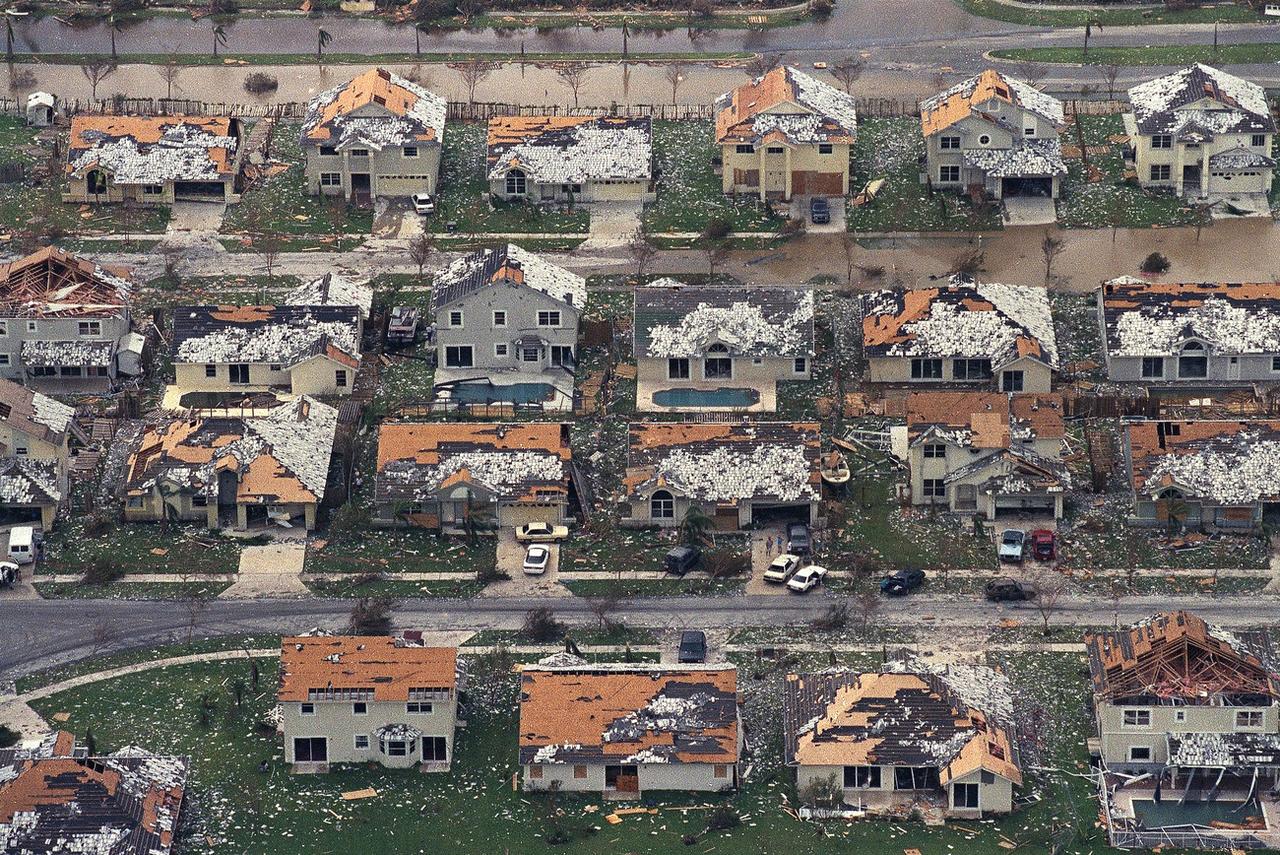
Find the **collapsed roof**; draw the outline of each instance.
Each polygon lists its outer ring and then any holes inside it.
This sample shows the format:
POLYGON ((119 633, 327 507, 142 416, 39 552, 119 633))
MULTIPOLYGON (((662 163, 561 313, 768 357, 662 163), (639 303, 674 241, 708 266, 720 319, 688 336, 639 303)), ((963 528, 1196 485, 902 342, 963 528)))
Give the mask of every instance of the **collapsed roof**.
POLYGON ((1171 489, 1186 497, 1206 500, 1225 506, 1241 506, 1280 499, 1280 483, 1275 475, 1280 469, 1280 421, 1191 420, 1187 421, 1150 421, 1130 423, 1125 425, 1131 486, 1138 496, 1157 496, 1171 489))
POLYGON ((856 98, 793 67, 781 66, 719 97, 715 102, 717 143, 742 143, 765 144, 773 142, 852 144, 857 132, 856 98))
POLYGON ((734 764, 738 761, 739 733, 736 668, 715 666, 585 665, 559 667, 527 666, 520 671, 519 764, 617 764, 682 763, 734 764))
POLYGON ((305 282, 286 294, 282 302, 287 305, 306 306, 354 306, 360 310, 359 318, 368 318, 371 313, 375 290, 366 282, 358 282, 330 272, 305 282))
POLYGON ((485 288, 501 283, 509 283, 522 287, 527 287, 580 310, 585 306, 587 296, 585 279, 549 261, 537 254, 525 250, 514 244, 506 244, 498 247, 479 250, 460 258, 438 273, 433 281, 432 296, 432 309, 437 312, 443 308, 485 288))
POLYGON ((945 391, 909 393, 906 404, 906 417, 909 441, 912 446, 928 441, 941 441, 977 449, 1007 449, 1023 442, 1041 439, 1062 439, 1065 435, 1062 395, 1054 393, 1016 393, 945 391))
POLYGON ((566 117, 534 116, 530 117, 493 117, 488 122, 487 149, 488 178, 499 179, 513 168, 523 170, 534 182, 552 184, 575 183, 604 180, 636 181, 652 178, 652 131, 650 117, 566 117))
POLYGON ((172 349, 174 362, 215 364, 236 363, 258 363, 279 364, 289 368, 309 359, 322 355, 351 367, 358 365, 360 352, 359 329, 359 310, 351 305, 213 306, 178 306, 173 310, 174 330, 172 349))
POLYGON ((362 147, 381 152, 386 147, 439 145, 443 139, 447 104, 445 99, 408 80, 382 68, 374 68, 317 96, 309 102, 301 133, 302 147, 332 146, 340 150, 362 147))
POLYGON ((389 636, 305 636, 282 638, 280 681, 277 697, 280 702, 298 702, 338 698, 391 702, 413 700, 416 693, 451 692, 457 685, 457 648, 427 647, 389 636))
POLYGON ((703 355, 710 345, 717 343, 727 346, 731 353, 755 357, 783 357, 812 356, 814 347, 814 301, 812 291, 807 289, 686 285, 671 279, 661 279, 635 290, 633 335, 636 355, 642 358, 694 357, 703 355))
POLYGON ((51 246, 36 251, 22 258, 0 265, 0 317, 33 319, 46 318, 86 318, 119 316, 125 314, 133 288, 126 271, 105 267, 51 246))
MULTIPOLYGON (((0 379, 0 423, 27 436, 55 446, 64 446, 69 435, 75 428, 73 408, 45 395, 11 381, 0 379)), ((6 450, 0 445, 0 454, 6 450)))
POLYGON ((627 465, 623 483, 628 498, 645 496, 654 489, 663 488, 694 500, 737 505, 742 500, 793 502, 816 502, 820 499, 819 426, 815 423, 785 423, 779 422, 698 424, 694 423, 648 422, 630 424, 627 465))
POLYGON ((947 285, 910 290, 886 290, 863 296, 863 325, 864 353, 870 358, 898 357, 987 358, 995 369, 1021 358, 1031 358, 1056 369, 1058 362, 1056 339, 1047 293, 1044 288, 973 282, 956 276, 947 285))
POLYGON ((117 184, 161 184, 173 181, 224 181, 234 177, 238 166, 238 121, 227 117, 171 116, 162 117, 78 115, 72 119, 66 171, 78 179, 94 169, 106 170, 117 184))
POLYGON ((1194 340, 1207 344, 1213 353, 1227 355, 1280 354, 1280 283, 1154 283, 1131 277, 1122 277, 1108 282, 1102 288, 1101 299, 1108 354, 1115 356, 1176 356, 1187 341, 1194 340))
MULTIPOLYGON (((978 75, 968 78, 921 102, 921 128, 925 137, 939 132, 972 115, 993 123, 1012 128, 999 113, 981 109, 985 105, 992 102, 1003 102, 1030 112, 1057 126, 1063 126, 1065 119, 1062 101, 1040 91, 1030 84, 992 69, 986 69, 978 75)), ((1017 127, 1015 136, 1022 137, 1022 127, 1017 127)))
POLYGON ((1127 91, 1138 132, 1143 135, 1164 134, 1189 137, 1187 141, 1200 142, 1211 140, 1218 134, 1235 133, 1274 133, 1276 128, 1263 87, 1207 65, 1199 63, 1136 85, 1127 91))

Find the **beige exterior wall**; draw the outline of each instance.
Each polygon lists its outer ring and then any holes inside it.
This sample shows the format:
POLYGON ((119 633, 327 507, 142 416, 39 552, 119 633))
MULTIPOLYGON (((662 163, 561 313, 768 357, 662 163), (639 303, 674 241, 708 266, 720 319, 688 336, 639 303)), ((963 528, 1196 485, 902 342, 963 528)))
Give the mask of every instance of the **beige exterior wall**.
POLYGON ((1000 390, 1001 375, 1004 370, 1023 370, 1023 388, 1019 391, 1030 392, 1051 392, 1052 372, 1048 366, 1035 360, 1024 358, 1015 360, 1007 365, 994 368, 992 381, 975 382, 953 379, 954 373, 951 359, 943 359, 943 377, 935 380, 911 379, 912 359, 905 357, 875 357, 867 359, 868 365, 864 380, 870 382, 912 386, 924 389, 947 386, 961 386, 975 388, 1000 390))
POLYGON ((294 737, 327 737, 328 763, 351 763, 378 762, 390 768, 408 768, 422 761, 422 741, 418 739, 413 756, 388 756, 381 754, 374 731, 386 724, 407 724, 422 732, 426 737, 441 736, 446 738, 448 746, 448 761, 452 761, 457 715, 456 697, 448 700, 433 700, 431 714, 407 713, 405 702, 366 702, 366 714, 354 714, 352 701, 314 701, 315 715, 302 715, 300 702, 283 702, 281 727, 284 737, 285 763, 294 763, 294 737), (368 748, 355 748, 356 735, 368 736, 368 748))
MULTIPOLYGON (((950 783, 954 783, 979 783, 979 805, 978 809, 954 807, 954 791, 950 784, 942 788, 946 793, 948 815, 965 818, 975 818, 987 813, 1007 813, 1012 810, 1013 786, 1011 782, 996 775, 991 783, 981 784, 981 770, 976 770, 950 783)), ((845 804, 866 807, 873 810, 883 810, 910 800, 913 791, 899 791, 894 789, 894 766, 881 766, 881 786, 877 788, 842 788, 845 804)), ((834 776, 838 786, 843 782, 844 766, 801 765, 796 767, 797 789, 802 790, 813 782, 826 780, 834 776)))
MULTIPOLYGON (((1273 134, 1262 134, 1266 142, 1261 146, 1253 146, 1253 134, 1220 134, 1213 140, 1194 147, 1173 138, 1170 148, 1152 148, 1152 136, 1139 135, 1133 114, 1125 114, 1124 121, 1134 152, 1135 167, 1139 183, 1142 187, 1172 190, 1175 194, 1199 197, 1207 194, 1266 193, 1270 191, 1273 170, 1261 168, 1236 172, 1215 171, 1209 167, 1209 158, 1218 153, 1243 147, 1269 157, 1272 153, 1273 134), (1151 166, 1169 165, 1169 179, 1152 180, 1151 166), (1199 177, 1185 176, 1184 168, 1200 167, 1199 177)), ((1186 108, 1191 110, 1212 102, 1208 98, 1186 108)))
MULTIPOLYGON (((973 185, 981 185, 994 198, 1002 198, 1002 180, 989 177, 981 170, 964 166, 965 151, 1010 149, 1014 136, 1004 127, 985 120, 975 115, 971 115, 947 128, 925 137, 926 169, 921 179, 940 189, 964 190, 973 185), (953 181, 942 180, 942 166, 956 166, 960 168, 959 180, 953 181), (959 138, 960 148, 942 148, 943 137, 959 138)), ((978 108, 984 112, 990 113, 1020 131, 1023 139, 1058 139, 1058 129, 1051 123, 1031 112, 997 99, 992 99, 978 108)), ((1055 175, 1052 179, 1052 196, 1057 199, 1061 180, 1055 175)))
POLYGON ((536 182, 531 175, 526 177, 526 191, 524 195, 506 193, 506 174, 489 180, 490 194, 496 198, 510 202, 539 202, 552 201, 566 203, 571 200, 575 203, 590 203, 600 201, 653 201, 657 194, 651 190, 652 183, 649 179, 631 180, 591 181, 581 184, 577 191, 571 192, 572 185, 536 182))
MULTIPOLYGON (((171 205, 175 200, 174 183, 170 181, 160 185, 143 185, 139 184, 119 185, 108 177, 107 190, 104 194, 94 194, 89 192, 86 178, 68 177, 67 187, 62 196, 63 201, 69 203, 115 203, 128 201, 146 205, 171 205), (156 194, 145 192, 148 187, 160 189, 156 194)), ((234 179, 229 178, 223 181, 225 198, 229 204, 239 201, 239 195, 234 192, 234 179)))
POLYGON ((502 503, 498 509, 498 523, 500 527, 514 527, 532 522, 544 522, 552 524, 560 524, 566 521, 567 504, 562 503, 526 504, 516 504, 502 503))
MULTIPOLYGON (((655 526, 667 528, 678 526, 694 502, 667 487, 654 487, 640 495, 626 500, 620 525, 628 528, 655 526), (674 514, 669 518, 655 518, 651 516, 652 496, 662 488, 673 494, 674 514)), ((736 507, 722 507, 713 503, 701 502, 697 503, 705 515, 719 521, 736 519, 737 528, 744 529, 751 527, 753 519, 753 502, 747 498, 738 502, 736 507)), ((819 503, 815 501, 809 503, 799 502, 794 504, 796 508, 806 508, 810 526, 817 524, 819 503)))
POLYGON ((1098 700, 1096 712, 1103 761, 1110 766, 1162 764, 1168 761, 1166 734, 1185 732, 1228 733, 1239 732, 1272 733, 1280 732, 1280 706, 1274 704, 1266 708, 1204 705, 1166 706, 1120 706, 1098 700), (1263 725, 1257 728, 1236 728, 1236 712, 1259 709, 1263 711, 1263 725), (1150 711, 1150 725, 1142 727, 1124 725, 1125 710, 1150 711), (1151 760, 1130 760, 1130 749, 1134 746, 1151 748, 1151 760))
POLYGON ((405 157, 403 147, 391 147, 378 151, 369 150, 368 156, 353 155, 350 150, 329 154, 321 154, 319 146, 305 145, 305 175, 308 191, 313 194, 351 198, 353 185, 351 175, 356 174, 369 174, 369 188, 373 198, 384 196, 408 196, 418 192, 437 193, 440 158, 439 143, 423 143, 417 145, 417 157, 405 157), (334 185, 321 185, 321 173, 338 175, 339 184, 334 185))
POLYGON ((216 363, 216 377, 208 377, 205 363, 174 363, 175 384, 183 393, 196 392, 264 391, 273 388, 286 388, 296 395, 330 396, 349 395, 355 379, 356 369, 320 355, 290 368, 282 365, 275 371, 269 363, 249 363, 249 384, 231 383, 229 363, 216 363), (346 371, 347 383, 346 387, 337 387, 335 372, 339 370, 346 371))
MULTIPOLYGON (((637 773, 640 793, 653 790, 707 792, 716 792, 732 789, 734 780, 734 768, 732 764, 718 764, 724 777, 716 777, 717 764, 676 763, 672 764, 638 764, 637 773)), ((555 784, 559 790, 569 792, 603 792, 605 788, 605 764, 536 764, 541 770, 541 778, 531 778, 530 773, 531 765, 522 765, 522 788, 527 791, 539 791, 551 789, 555 784)))
MULTIPOLYGON (((989 519, 995 519, 996 509, 994 497, 986 495, 975 489, 976 507, 964 507, 959 500, 958 485, 971 485, 976 488, 990 477, 992 470, 982 470, 947 484, 945 498, 929 497, 924 496, 924 479, 944 479, 953 472, 970 465, 986 456, 994 456, 999 450, 984 450, 975 456, 970 449, 936 440, 911 445, 908 456, 912 505, 938 504, 958 513, 977 513, 989 519), (944 445, 945 458, 924 457, 924 445, 944 445)), ((1058 460, 1061 450, 1061 440, 1040 438, 1032 443, 1029 450, 1042 457, 1058 460)), ((1054 494, 1055 517, 1061 517, 1064 509, 1064 494, 1054 494)))
MULTIPOLYGON (((176 509, 178 519, 185 521, 203 521, 210 530, 220 528, 216 499, 210 499, 204 507, 194 503, 194 497, 187 493, 177 493, 162 499, 158 490, 147 495, 127 497, 124 501, 123 517, 126 521, 145 522, 158 522, 165 518, 162 508, 164 502, 176 509)), ((291 517, 302 517, 307 531, 315 530, 317 518, 317 503, 286 503, 271 506, 287 510, 291 517)), ((248 503, 237 503, 236 508, 236 520, 233 526, 238 530, 248 529, 248 503)))
POLYGON ((722 189, 725 194, 754 194, 764 198, 791 198, 793 194, 837 196, 849 195, 849 144, 832 144, 830 154, 820 154, 818 144, 790 145, 777 143, 759 147, 750 153, 738 152, 736 144, 722 144, 722 189))

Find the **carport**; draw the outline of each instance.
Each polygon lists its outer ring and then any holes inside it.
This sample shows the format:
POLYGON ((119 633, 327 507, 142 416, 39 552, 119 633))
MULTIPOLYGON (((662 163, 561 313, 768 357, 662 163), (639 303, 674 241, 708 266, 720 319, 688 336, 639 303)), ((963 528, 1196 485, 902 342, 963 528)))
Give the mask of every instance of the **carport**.
POLYGON ((1049 198, 1053 197, 1053 181, 1052 177, 1028 176, 1002 177, 1002 198, 1017 197, 1026 197, 1049 198))
POLYGON ((224 182, 218 181, 176 181, 174 185, 174 200, 179 201, 225 201, 226 195, 226 186, 224 182))

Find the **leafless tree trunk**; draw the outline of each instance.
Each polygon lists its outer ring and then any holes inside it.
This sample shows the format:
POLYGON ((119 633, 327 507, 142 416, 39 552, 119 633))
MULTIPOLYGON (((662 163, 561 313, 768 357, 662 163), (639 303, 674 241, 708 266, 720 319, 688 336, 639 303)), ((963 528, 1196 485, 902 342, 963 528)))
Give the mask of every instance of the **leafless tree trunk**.
POLYGON ((859 618, 860 626, 864 631, 868 629, 871 622, 881 608, 881 597, 877 592, 871 589, 867 589, 859 592, 854 599, 854 606, 859 618))
POLYGON ((425 267, 432 257, 435 250, 434 242, 429 234, 423 232, 409 242, 408 253, 411 260, 418 267, 418 277, 422 278, 425 267))
POLYGON ((1110 64, 1099 67, 1099 72, 1103 79, 1107 87, 1109 101, 1115 99, 1115 88, 1117 79, 1121 71, 1121 66, 1113 64, 1110 64))
POLYGON ((865 68, 865 63, 859 57, 847 57, 836 62, 831 68, 831 74, 841 85, 847 94, 851 94, 852 86, 861 76, 865 68))
POLYGON ((571 89, 575 109, 579 108, 579 94, 590 66, 583 62, 572 62, 559 65, 555 68, 557 76, 571 89))
POLYGON ((472 105, 475 101, 475 92, 479 84, 485 80, 492 72, 495 67, 493 63, 481 61, 476 57, 464 64, 460 65, 458 69, 468 93, 468 103, 472 105))
POLYGON ((156 72, 166 84, 166 99, 171 99, 174 86, 183 68, 178 64, 177 56, 170 55, 163 64, 155 66, 156 72))
POLYGON ((679 87, 686 77, 686 66, 680 63, 673 63, 665 66, 663 74, 665 79, 671 87, 671 102, 674 106, 677 102, 677 95, 679 87))
POLYGON ((610 593, 599 597, 588 598, 588 607, 597 621, 597 628, 599 632, 604 633, 615 627, 622 626, 618 621, 613 620, 611 616, 621 609, 625 602, 622 597, 614 593, 610 593))
POLYGON ((1065 241, 1061 238, 1046 232, 1041 244, 1042 253, 1045 265, 1045 281, 1048 285, 1052 275, 1052 268, 1055 260, 1065 249, 1065 241))
POLYGON ((703 247, 708 265, 708 279, 714 279, 717 268, 727 260, 729 252, 728 248, 723 242, 709 242, 703 247))
POLYGON ((1063 598, 1067 592, 1067 580, 1055 570, 1050 569, 1043 572, 1036 583, 1036 597, 1034 601, 1034 605, 1042 620, 1043 635, 1047 637, 1050 633, 1050 619, 1058 612, 1063 598))
POLYGON ((630 237, 626 245, 627 252, 636 263, 636 272, 637 282, 642 280, 648 267, 656 256, 658 251, 652 244, 648 242, 642 230, 638 228, 630 237))
POLYGON ((91 85, 91 98, 96 101, 97 97, 96 92, 99 84, 117 70, 116 65, 103 62, 96 61, 80 65, 80 70, 82 74, 91 85))

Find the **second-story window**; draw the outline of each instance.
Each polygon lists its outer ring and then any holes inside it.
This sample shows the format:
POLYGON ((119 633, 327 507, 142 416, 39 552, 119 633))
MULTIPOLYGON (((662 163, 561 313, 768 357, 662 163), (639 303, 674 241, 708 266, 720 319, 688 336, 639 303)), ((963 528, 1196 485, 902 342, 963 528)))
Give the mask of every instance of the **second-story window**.
POLYGON ((78 324, 78 335, 83 336, 97 336, 101 335, 102 330, 100 321, 80 321, 78 324))

